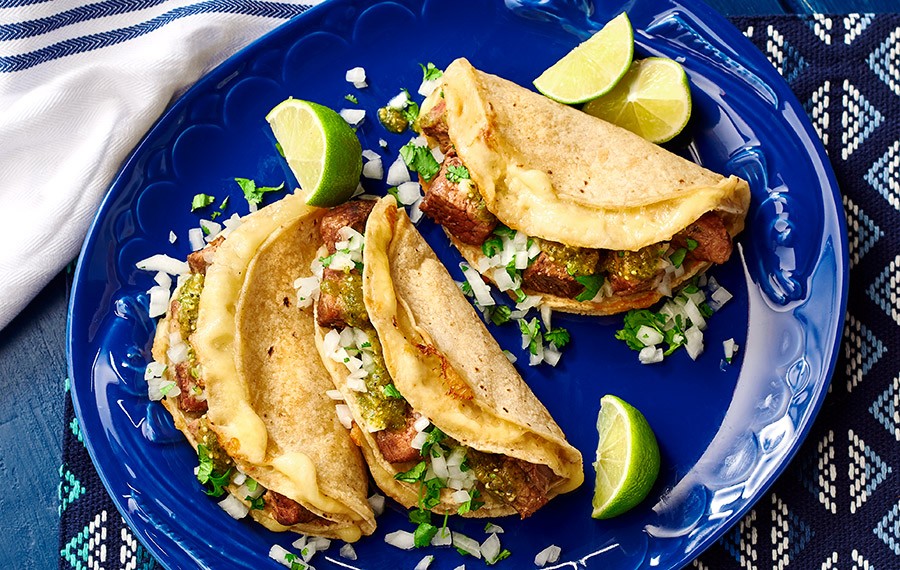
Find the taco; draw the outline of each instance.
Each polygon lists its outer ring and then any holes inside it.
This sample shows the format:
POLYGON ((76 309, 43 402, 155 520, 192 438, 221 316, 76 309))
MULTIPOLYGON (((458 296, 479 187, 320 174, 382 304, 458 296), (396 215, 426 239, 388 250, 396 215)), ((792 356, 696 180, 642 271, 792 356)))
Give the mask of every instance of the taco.
POLYGON ((439 147, 444 161, 418 168, 426 196, 419 208, 442 226, 469 263, 502 289, 518 296, 541 295, 542 302, 558 310, 587 314, 610 314, 649 305, 712 265, 726 262, 733 251, 732 238, 742 231, 750 200, 748 182, 734 176, 724 177, 680 157, 621 128, 551 100, 504 79, 477 70, 464 58, 449 64, 437 89, 423 102, 416 127, 433 147, 439 147))
POLYGON ((268 529, 354 541, 375 531, 375 519, 367 500, 367 476, 360 453, 337 418, 333 401, 325 394, 332 386, 330 376, 316 355, 312 314, 297 310, 293 285, 297 267, 309 267, 313 254, 301 245, 318 237, 318 225, 324 211, 306 206, 300 196, 290 196, 249 216, 226 237, 221 236, 187 258, 192 273, 181 278, 165 317, 160 321, 152 350, 155 361, 166 364, 162 382, 171 389, 161 401, 200 457, 198 478, 212 488, 211 494, 230 494, 221 505, 237 519, 249 514, 268 529))
POLYGON ((516 514, 526 518, 557 495, 576 489, 583 481, 582 457, 510 363, 442 264, 390 195, 377 202, 354 201, 334 209, 321 222, 323 269, 316 308, 318 349, 350 411, 354 439, 359 443, 378 487, 407 508, 416 506, 438 513, 459 513, 473 518, 516 514))

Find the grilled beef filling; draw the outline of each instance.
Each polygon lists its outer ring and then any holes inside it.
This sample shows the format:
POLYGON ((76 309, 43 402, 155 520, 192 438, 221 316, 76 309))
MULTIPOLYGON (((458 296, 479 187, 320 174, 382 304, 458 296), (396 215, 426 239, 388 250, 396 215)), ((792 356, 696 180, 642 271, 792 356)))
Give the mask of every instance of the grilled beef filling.
MULTIPOLYGON (((409 406, 405 399, 386 395, 384 388, 392 382, 383 360, 381 347, 377 335, 367 317, 362 302, 362 281, 359 269, 329 271, 326 267, 323 276, 317 308, 319 326, 342 329, 346 325, 365 331, 372 345, 373 367, 364 379, 368 391, 356 393, 356 398, 367 428, 382 427, 373 433, 376 444, 385 459, 392 464, 410 464, 423 458, 420 450, 411 446, 418 432, 413 425, 420 415, 409 406)), ((483 489, 513 507, 524 519, 548 501, 547 492, 559 478, 548 468, 505 456, 479 452, 466 447, 471 467, 483 489)), ((371 211, 373 202, 358 201, 346 203, 333 209, 323 218, 320 233, 329 254, 336 252, 335 245, 340 240, 339 230, 346 225, 363 234, 366 220, 371 211)))

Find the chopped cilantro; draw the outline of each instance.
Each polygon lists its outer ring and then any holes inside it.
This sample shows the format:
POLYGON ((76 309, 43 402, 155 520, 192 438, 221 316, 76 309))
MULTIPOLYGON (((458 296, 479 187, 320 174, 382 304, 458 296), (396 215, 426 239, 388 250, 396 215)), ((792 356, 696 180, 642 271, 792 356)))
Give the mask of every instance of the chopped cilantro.
POLYGON ((423 81, 428 81, 440 78, 443 74, 443 71, 435 66, 433 63, 429 62, 427 65, 423 64, 419 64, 422 69, 423 73, 423 81))
POLYGON ((401 399, 403 398, 402 394, 398 391, 393 383, 391 383, 382 387, 382 391, 384 395, 390 398, 401 399))
MULTIPOLYGON (((418 118, 420 109, 418 104, 409 97, 408 98, 408 102, 406 107, 401 112, 404 118, 411 124, 415 122, 418 118)), ((407 94, 409 96, 408 90, 403 89, 407 94)))
POLYGON ((262 496, 254 498, 248 495, 244 499, 250 502, 250 508, 253 510, 264 510, 265 502, 262 496))
POLYGON ((704 318, 708 318, 712 315, 714 311, 712 309, 707 303, 703 302, 698 305, 698 308, 701 314, 704 318))
POLYGON ((284 189, 284 185, 283 181, 278 187, 257 187, 255 181, 244 178, 234 178, 235 182, 239 185, 248 203, 253 204, 259 204, 263 198, 263 194, 270 192, 280 191, 284 189))
POLYGON ((193 196, 191 206, 191 212, 205 207, 210 205, 215 201, 215 197, 213 196, 201 193, 193 196))
POLYGON ((411 142, 400 148, 400 154, 409 169, 417 172, 426 180, 430 180, 436 176, 440 169, 440 165, 431 153, 430 149, 424 146, 418 146, 411 142))
POLYGON ((686 246, 688 251, 692 251, 697 248, 699 244, 696 240, 687 237, 686 242, 686 246))
POLYGON ((576 281, 585 287, 584 291, 577 295, 575 299, 580 302, 589 301, 596 296, 603 284, 604 280, 604 276, 601 274, 593 274, 595 275, 578 276, 574 277, 576 281))
POLYGON ((439 479, 435 477, 435 478, 424 481, 424 493, 421 499, 421 503, 424 508, 430 509, 436 506, 440 501, 440 491, 447 486, 439 479))
POLYGON ((214 220, 217 218, 221 215, 221 211, 213 211, 210 216, 210 220, 214 220))
POLYGON ((424 476, 427 469, 427 465, 425 461, 421 461, 408 471, 398 473, 393 477, 401 482, 414 483, 420 481, 424 476))
MULTIPOLYGON (((420 452, 423 457, 427 457, 432 450, 434 446, 445 440, 446 436, 439 428, 435 427, 428 433, 425 441, 424 441, 420 452)), ((436 448, 434 451, 439 452, 436 448)))
POLYGON ((565 329, 561 327, 557 327, 545 333, 544 338, 549 342, 555 345, 558 349, 563 347, 571 341, 569 332, 565 329))
POLYGON ((529 351, 532 355, 537 355, 538 351, 538 347, 542 345, 542 335, 540 331, 540 324, 537 317, 533 317, 530 322, 520 318, 519 322, 520 332, 529 339, 529 343, 528 347, 529 351))
POLYGON ((164 396, 165 396, 174 388, 175 384, 174 382, 170 382, 166 384, 165 384, 160 387, 160 393, 164 396))
POLYGON ((458 184, 461 180, 466 179, 470 179, 470 174, 468 170, 465 166, 459 165, 461 166, 448 166, 447 178, 451 183, 458 184))
POLYGON ((258 482, 254 479, 250 478, 246 478, 245 485, 250 492, 254 492, 256 491, 258 487, 258 482))
POLYGON ((516 230, 514 230, 501 223, 499 223, 493 231, 493 234, 503 237, 507 237, 511 239, 515 236, 516 230))
POLYGON ((637 337, 637 332, 641 326, 647 326, 665 334, 662 328, 665 322, 665 316, 659 313, 655 313, 647 309, 632 309, 624 316, 624 328, 616 332, 615 338, 626 342, 631 349, 639 351, 643 349, 644 345, 637 337))
POLYGON ((485 561, 488 565, 492 565, 497 563, 509 557, 512 553, 507 549, 502 549, 500 553, 492 560, 485 559, 485 561))
POLYGON ((208 478, 208 483, 212 484, 213 488, 205 491, 207 495, 215 497, 221 496, 225 491, 225 487, 229 484, 232 470, 230 467, 226 472, 220 475, 216 475, 213 471, 208 478))
POLYGON ((410 511, 408 518, 410 522, 415 524, 430 523, 431 521, 431 512, 420 508, 410 511))
POLYGON ((209 235, 210 233, 210 229, 206 226, 201 226, 201 229, 204 235, 209 235))
POLYGON ((470 296, 470 297, 474 294, 470 283, 466 280, 461 283, 461 289, 465 296, 470 296))
POLYGON ((222 202, 218 207, 219 211, 223 211, 227 208, 229 201, 230 196, 226 196, 224 200, 222 202))
POLYGON ((387 189, 387 193, 394 197, 395 199, 398 203, 399 205, 399 191, 397 187, 391 187, 387 189))
POLYGON ((509 306, 503 305, 496 305, 494 309, 491 313, 490 318, 493 323, 498 326, 504 324, 510 320, 511 312, 512 312, 509 306))
POLYGON ((357 104, 358 104, 358 100, 356 96, 352 94, 348 94, 343 97, 348 101, 352 103, 357 104))
POLYGON ((439 528, 427 522, 424 522, 419 524, 414 532, 414 545, 418 548, 429 546, 432 539, 438 531, 439 528))
POLYGON ((196 476, 199 482, 205 485, 208 481, 213 471, 213 464, 211 459, 209 456, 207 447, 202 444, 198 444, 197 449, 199 464, 199 468, 196 476))
POLYGON ((458 514, 462 515, 472 511, 478 510, 485 502, 476 500, 480 497, 480 492, 473 488, 469 493, 469 500, 461 504, 458 509, 458 514))
POLYGON ((669 258, 675 267, 680 267, 684 261, 687 251, 685 248, 680 248, 675 250, 669 258))

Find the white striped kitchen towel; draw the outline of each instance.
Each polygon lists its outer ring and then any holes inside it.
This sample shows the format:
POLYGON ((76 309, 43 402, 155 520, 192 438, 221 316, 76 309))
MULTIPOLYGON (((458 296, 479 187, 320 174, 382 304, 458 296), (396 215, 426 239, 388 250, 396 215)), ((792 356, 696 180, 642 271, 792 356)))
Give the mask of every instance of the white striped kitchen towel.
POLYGON ((202 75, 248 43, 322 0, 0 0, 0 235, 0 330, 78 253, 88 227, 109 184, 132 148, 172 101, 202 75))

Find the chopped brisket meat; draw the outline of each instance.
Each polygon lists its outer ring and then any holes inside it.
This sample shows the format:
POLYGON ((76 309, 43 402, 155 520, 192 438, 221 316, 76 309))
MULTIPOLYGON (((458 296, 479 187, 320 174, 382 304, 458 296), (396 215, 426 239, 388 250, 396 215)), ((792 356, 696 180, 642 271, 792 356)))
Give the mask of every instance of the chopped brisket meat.
POLYGON ((448 125, 446 119, 446 102, 442 96, 435 105, 423 114, 420 114, 416 122, 416 127, 419 132, 435 140, 439 144, 442 151, 446 153, 452 146, 450 141, 448 125))
POLYGON ((531 515, 548 502, 548 491, 559 479, 549 467, 502 455, 479 452, 471 449, 467 453, 467 460, 479 481, 484 485, 485 489, 515 509, 523 519, 531 515))
POLYGON ((335 244, 341 240, 338 232, 341 228, 349 226, 360 233, 364 233, 366 221, 376 202, 372 200, 353 200, 331 209, 322 219, 320 227, 320 234, 329 254, 335 253, 335 244))
POLYGON ((206 400, 198 400, 193 389, 199 387, 199 379, 195 379, 191 372, 191 367, 189 362, 185 361, 175 365, 175 381, 181 393, 178 397, 178 402, 179 406, 183 411, 202 414, 208 410, 208 404, 206 400))
POLYGON ((213 261, 214 255, 218 247, 224 240, 224 236, 218 236, 205 247, 188 255, 187 260, 191 273, 197 273, 204 274, 213 261))
POLYGON ((667 244, 653 244, 636 251, 607 251, 606 258, 601 262, 601 266, 607 273, 607 278, 612 288, 614 293, 630 294, 650 290, 657 286, 663 272, 659 263, 660 256, 667 250, 667 244))
POLYGON ((420 451, 411 446, 412 441, 418 433, 414 426, 415 421, 419 418, 419 414, 408 408, 405 425, 399 428, 378 431, 373 434, 379 449, 386 460, 390 463, 402 463, 416 460, 420 458, 420 451))
POLYGON ((446 157, 437 176, 428 185, 423 181, 426 193, 420 205, 420 210, 444 227, 455 237, 465 243, 479 246, 490 236, 497 224, 497 219, 486 207, 472 180, 462 180, 458 183, 453 183, 447 177, 448 167, 462 167, 462 161, 451 151, 446 157))
POLYGON ((545 252, 541 252, 522 274, 523 282, 523 288, 536 292, 545 293, 565 298, 574 298, 584 290, 584 286, 576 281, 575 276, 569 274, 564 263, 555 261, 545 252))
POLYGON ((270 508, 270 512, 277 522, 285 526, 292 526, 298 524, 311 522, 319 517, 314 513, 310 511, 297 502, 272 490, 267 490, 264 499, 266 505, 270 508))
POLYGON ((708 261, 719 264, 725 263, 730 257, 733 247, 732 240, 721 218, 713 212, 708 212, 673 237, 672 242, 673 247, 688 249, 688 257, 700 261, 708 261), (697 245, 692 251, 688 246, 688 239, 692 240, 697 245))

